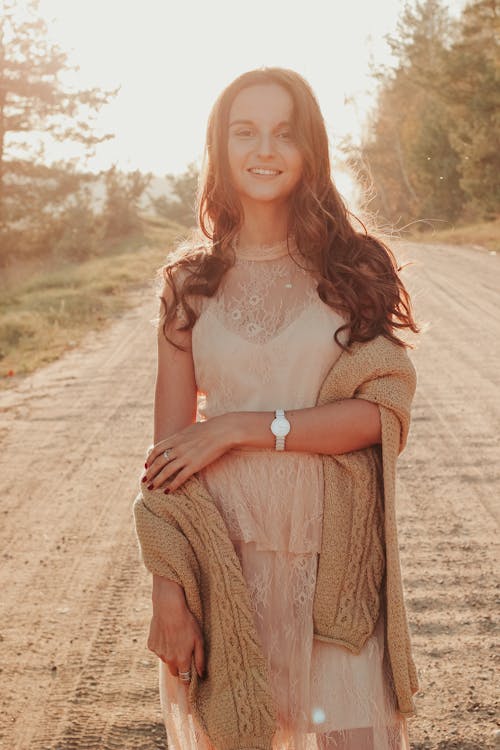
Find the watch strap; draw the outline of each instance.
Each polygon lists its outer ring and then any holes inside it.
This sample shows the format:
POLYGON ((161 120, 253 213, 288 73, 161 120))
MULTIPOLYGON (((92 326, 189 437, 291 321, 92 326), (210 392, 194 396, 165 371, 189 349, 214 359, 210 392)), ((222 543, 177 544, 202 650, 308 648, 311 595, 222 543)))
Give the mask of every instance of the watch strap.
POLYGON ((277 436, 275 440, 275 450, 279 450, 284 451, 285 447, 285 437, 283 436, 277 436))
MULTIPOLYGON (((284 451, 285 449, 285 436, 275 436, 275 450, 284 451)), ((275 409, 275 418, 285 418, 285 411, 282 409, 275 409)))

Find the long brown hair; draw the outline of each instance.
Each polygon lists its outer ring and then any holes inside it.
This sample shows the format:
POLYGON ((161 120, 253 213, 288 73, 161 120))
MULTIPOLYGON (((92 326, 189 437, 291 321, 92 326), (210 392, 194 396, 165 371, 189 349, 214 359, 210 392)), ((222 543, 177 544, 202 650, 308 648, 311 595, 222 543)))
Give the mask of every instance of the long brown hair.
POLYGON ((380 334, 402 346, 409 346, 395 335, 395 330, 408 328, 416 334, 419 330, 413 316, 409 295, 399 276, 399 269, 392 251, 379 239, 369 233, 358 219, 362 231, 356 231, 351 220, 356 218, 346 207, 331 178, 328 137, 319 105, 309 84, 297 73, 288 69, 272 67, 253 70, 241 75, 225 88, 214 104, 208 120, 205 150, 197 197, 198 231, 191 240, 179 247, 163 270, 163 275, 173 292, 173 300, 169 305, 163 297, 163 332, 181 306, 187 321, 182 330, 192 328, 197 316, 187 298, 196 295, 213 296, 224 274, 234 263, 233 243, 243 224, 243 210, 237 194, 232 186, 227 147, 230 109, 235 97, 241 90, 253 85, 278 84, 288 91, 293 100, 292 129, 295 141, 303 156, 303 171, 301 179, 289 199, 288 231, 308 265, 317 271, 320 279, 317 288, 320 299, 332 307, 348 321, 334 336, 341 346, 338 336, 343 327, 349 329, 348 347, 354 341, 368 341, 380 334))

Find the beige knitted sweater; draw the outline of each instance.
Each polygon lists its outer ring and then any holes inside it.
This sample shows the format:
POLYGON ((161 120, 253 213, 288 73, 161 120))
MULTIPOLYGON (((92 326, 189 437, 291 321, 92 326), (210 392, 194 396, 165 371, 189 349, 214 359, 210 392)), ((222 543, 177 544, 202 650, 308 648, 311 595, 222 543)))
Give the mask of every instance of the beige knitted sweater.
MULTIPOLYGON (((382 427, 382 445, 337 456, 324 455, 324 501, 323 532, 313 610, 315 637, 344 647, 357 654, 374 630, 381 606, 384 610, 387 653, 391 683, 400 713, 408 717, 416 714, 412 695, 419 690, 404 602, 397 537, 395 502, 395 475, 397 456, 405 445, 409 427, 411 402, 415 388, 415 372, 405 350, 381 336, 367 343, 355 343, 337 359, 321 386, 317 406, 344 398, 363 398, 379 404, 382 427)), ((136 531, 144 563, 148 570, 176 581, 184 587, 187 604, 203 630, 207 662, 207 678, 200 680, 193 665, 189 694, 191 710, 217 750, 239 750, 243 748, 271 748, 276 723, 276 708, 270 690, 269 674, 254 624, 249 596, 241 567, 224 522, 206 490, 195 474, 175 492, 168 495, 142 487, 134 503, 136 531)))

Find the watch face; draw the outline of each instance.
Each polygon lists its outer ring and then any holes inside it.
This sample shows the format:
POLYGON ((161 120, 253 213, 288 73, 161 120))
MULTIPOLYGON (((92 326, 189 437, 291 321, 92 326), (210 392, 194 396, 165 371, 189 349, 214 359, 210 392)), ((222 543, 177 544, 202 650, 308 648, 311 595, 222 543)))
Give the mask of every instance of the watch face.
POLYGON ((271 430, 276 437, 285 437, 290 431, 290 425, 289 421, 285 418, 281 417, 282 418, 275 418, 271 425, 271 430))

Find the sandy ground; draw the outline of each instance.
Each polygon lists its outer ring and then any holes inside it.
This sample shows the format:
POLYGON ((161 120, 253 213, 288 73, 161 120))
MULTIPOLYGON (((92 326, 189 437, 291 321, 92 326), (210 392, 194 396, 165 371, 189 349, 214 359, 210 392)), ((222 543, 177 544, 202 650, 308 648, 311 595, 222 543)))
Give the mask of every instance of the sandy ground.
MULTIPOLYGON (((155 311, 155 301, 139 304, 107 330, 88 337, 83 346, 0 395, 1 576, 0 675, 0 744, 6 750, 152 750, 166 747, 157 694, 157 660, 145 647, 150 610, 149 577, 140 564, 133 530, 132 505, 142 467, 144 449, 150 443, 155 349, 154 328, 149 322, 155 311)), ((500 371, 499 256, 461 248, 408 245, 400 249, 400 256, 417 261, 403 276, 412 290, 417 313, 429 326, 412 356, 420 376, 409 443, 400 459, 398 509, 403 577, 421 690, 416 697, 418 715, 408 723, 413 750, 452 749, 470 750, 495 747, 495 617, 499 596, 495 576, 499 485, 500 371)))

